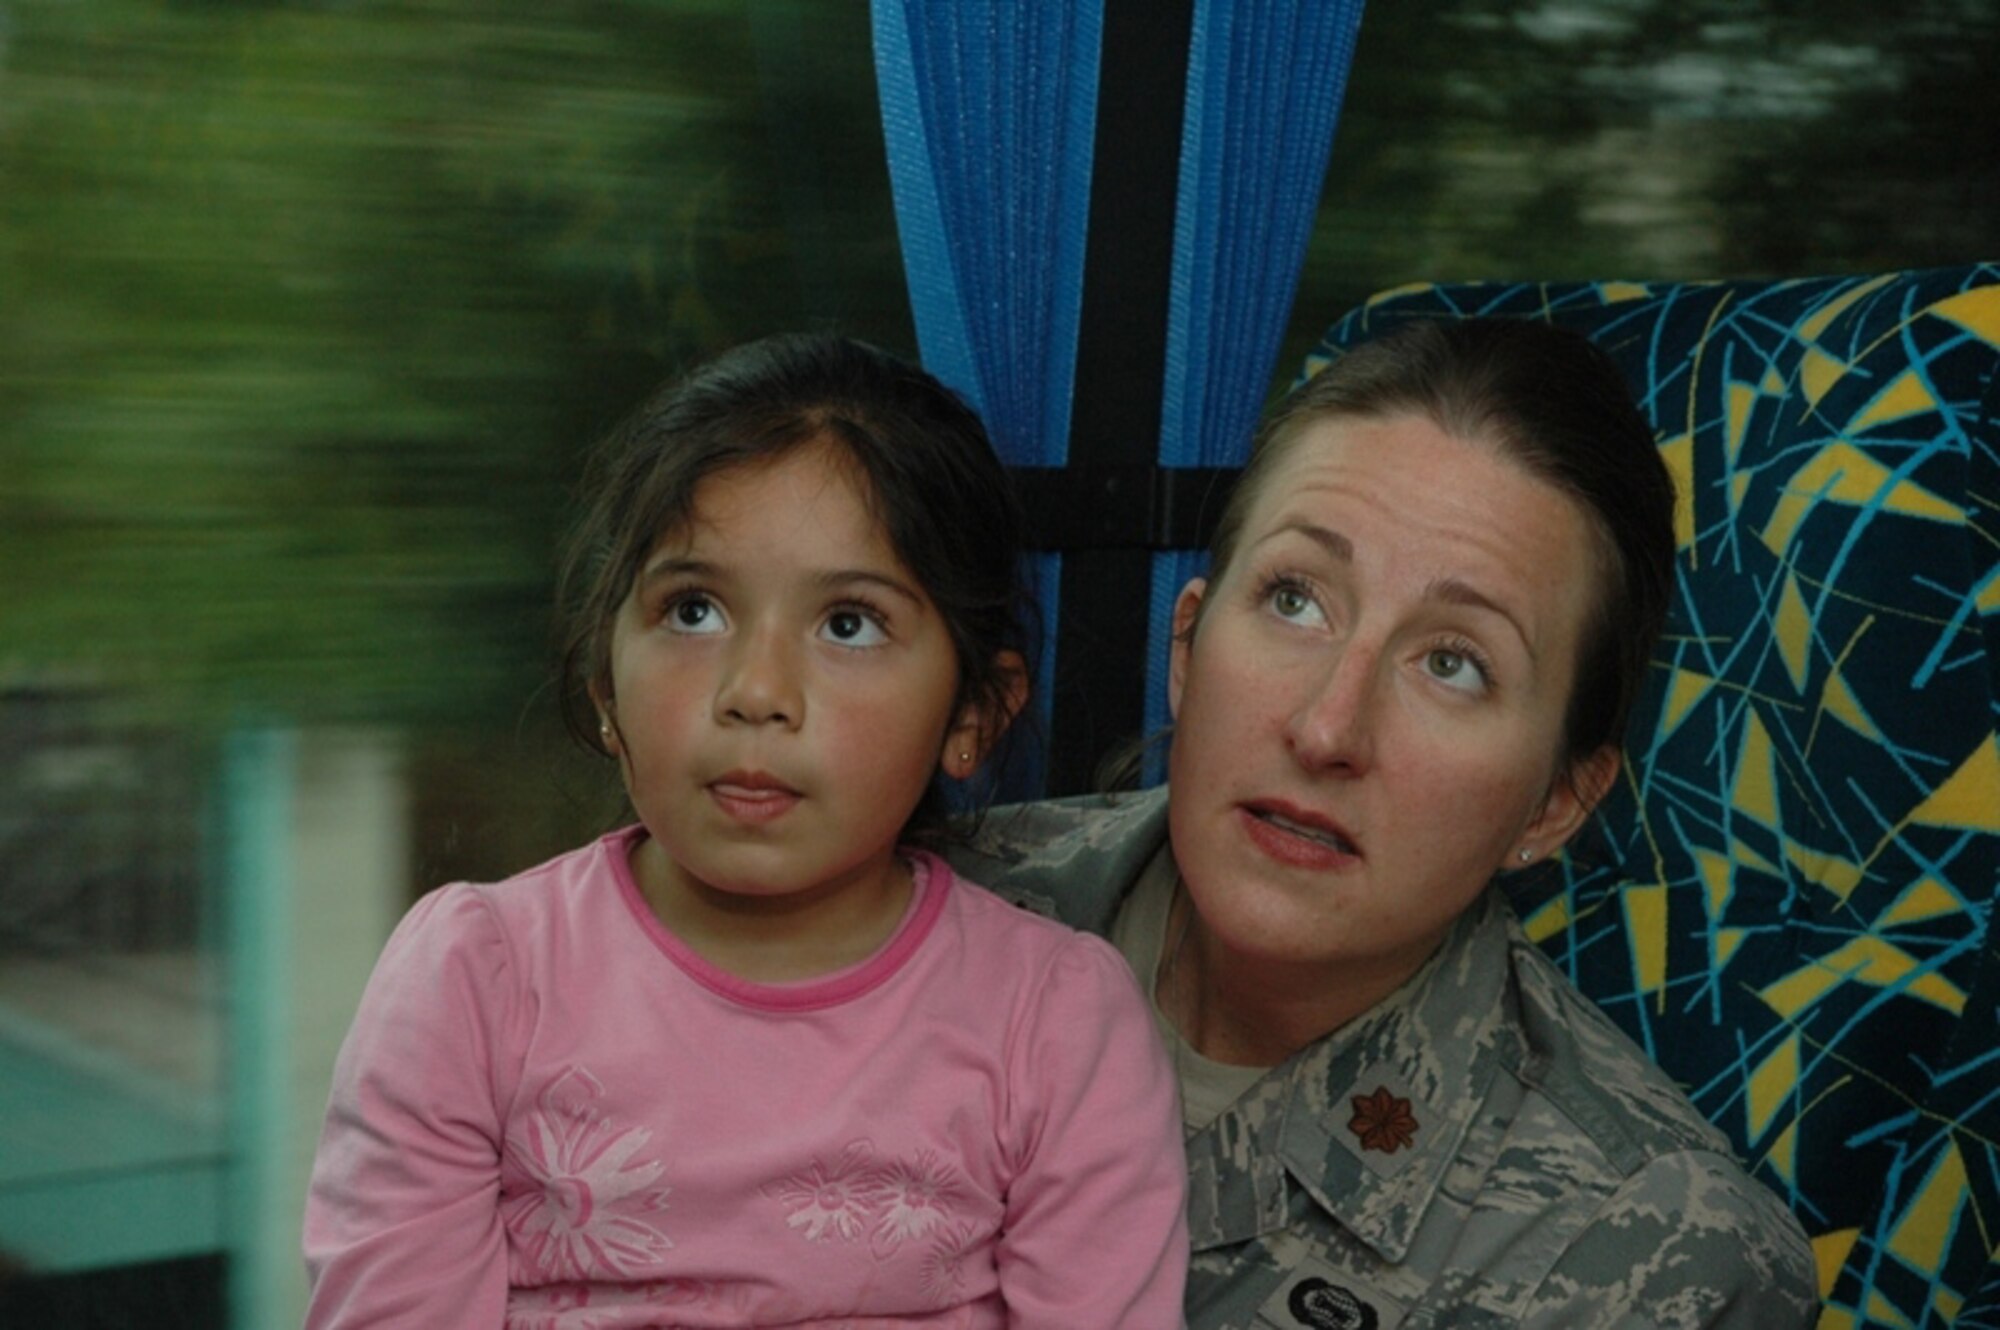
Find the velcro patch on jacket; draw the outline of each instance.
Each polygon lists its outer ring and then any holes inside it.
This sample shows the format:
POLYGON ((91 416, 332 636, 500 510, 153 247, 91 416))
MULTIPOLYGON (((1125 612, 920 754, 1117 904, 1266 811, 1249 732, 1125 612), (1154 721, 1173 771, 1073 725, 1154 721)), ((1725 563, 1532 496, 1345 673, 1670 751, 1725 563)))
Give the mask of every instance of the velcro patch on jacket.
POLYGON ((1310 1259, 1295 1270, 1260 1309, 1258 1325, 1289 1330, 1394 1330, 1402 1322, 1406 1309, 1402 1304, 1348 1274, 1310 1259))

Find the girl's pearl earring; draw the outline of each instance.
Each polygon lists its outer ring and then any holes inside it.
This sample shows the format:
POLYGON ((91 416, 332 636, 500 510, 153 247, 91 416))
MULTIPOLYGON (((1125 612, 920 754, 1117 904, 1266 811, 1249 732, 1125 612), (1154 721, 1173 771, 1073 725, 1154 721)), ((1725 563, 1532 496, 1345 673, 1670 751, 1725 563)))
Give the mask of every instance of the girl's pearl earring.
POLYGON ((1532 857, 1531 849, 1523 848, 1518 853, 1519 861, 1524 864, 1528 863, 1532 857))

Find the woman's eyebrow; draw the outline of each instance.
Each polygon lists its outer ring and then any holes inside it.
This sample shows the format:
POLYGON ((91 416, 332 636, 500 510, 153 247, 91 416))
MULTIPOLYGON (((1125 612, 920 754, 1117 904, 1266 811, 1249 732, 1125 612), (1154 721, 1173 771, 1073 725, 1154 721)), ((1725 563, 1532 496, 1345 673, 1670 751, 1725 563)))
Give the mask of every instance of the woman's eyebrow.
POLYGON ((1531 661, 1539 660, 1532 640, 1521 623, 1509 609, 1466 582, 1455 578, 1441 578, 1425 587, 1424 598, 1486 611, 1504 620, 1520 639, 1531 661))
POLYGON ((1318 524, 1302 520, 1294 520, 1280 525, 1257 543, 1262 544, 1287 534, 1301 535, 1321 547, 1329 557, 1341 562, 1351 563, 1355 554, 1351 540, 1342 533, 1318 524))
MULTIPOLYGON (((1442 578, 1425 587, 1423 598, 1490 612, 1508 623, 1522 643, 1532 662, 1539 659, 1532 640, 1519 619, 1512 611, 1472 585, 1458 578, 1442 578)), ((1320 546, 1329 558, 1342 563, 1352 563, 1354 556, 1353 542, 1342 533, 1319 524, 1303 520, 1295 520, 1281 524, 1264 538, 1265 542, 1286 534, 1297 534, 1320 546)))

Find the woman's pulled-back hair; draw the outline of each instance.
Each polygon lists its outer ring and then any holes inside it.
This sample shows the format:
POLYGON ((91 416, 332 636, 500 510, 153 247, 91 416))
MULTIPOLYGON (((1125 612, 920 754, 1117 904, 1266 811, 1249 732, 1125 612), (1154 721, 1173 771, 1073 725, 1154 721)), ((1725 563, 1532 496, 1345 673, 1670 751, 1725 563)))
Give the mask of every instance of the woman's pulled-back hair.
POLYGON ((1674 484, 1620 372, 1604 351, 1580 334, 1528 319, 1471 318, 1405 322, 1354 348, 1291 393, 1259 430, 1246 469, 1219 521, 1211 549, 1212 576, 1220 577, 1233 559, 1249 510, 1272 472, 1308 427, 1323 420, 1420 416, 1451 437, 1492 447, 1529 473, 1571 497, 1589 520, 1599 564, 1595 608, 1585 629, 1565 721, 1562 756, 1571 764, 1620 739, 1666 617, 1673 584, 1674 484))
MULTIPOLYGON (((561 706, 567 729, 585 747, 601 752, 593 694, 610 697, 613 623, 651 551, 693 519, 697 488, 705 478, 810 445, 832 446, 854 466, 867 505, 895 552, 935 604, 954 647, 959 675, 954 708, 983 703, 989 715, 1006 716, 1005 698, 1034 674, 1005 668, 1003 652, 1026 654, 1028 604, 1019 579, 1021 511, 979 417, 927 371, 872 346, 827 334, 780 334, 730 349, 656 391, 604 438, 585 475, 582 513, 572 531, 561 569, 558 600, 561 706)), ((942 792, 936 781, 905 829, 905 837, 934 838, 945 820, 942 792)))

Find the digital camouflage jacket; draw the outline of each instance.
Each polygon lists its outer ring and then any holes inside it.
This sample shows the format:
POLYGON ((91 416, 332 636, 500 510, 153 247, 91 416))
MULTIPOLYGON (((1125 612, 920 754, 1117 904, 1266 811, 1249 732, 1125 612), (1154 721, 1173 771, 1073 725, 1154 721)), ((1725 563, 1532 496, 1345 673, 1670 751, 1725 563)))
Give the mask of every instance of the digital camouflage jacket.
MULTIPOLYGON (((1649 1060, 1526 939, 1498 890, 1490 890, 1458 923, 1426 967, 1375 1009, 1276 1067, 1187 1145, 1193 1254, 1187 1301, 1190 1330, 1260 1327, 1408 1330, 1473 1327, 1782 1330, 1809 1325, 1817 1304, 1815 1263, 1797 1218, 1732 1158, 1726 1141, 1649 1060)), ((1073 926, 1106 934, 1124 896, 1166 838, 1165 790, 996 809, 952 860, 969 878, 1073 926)))

